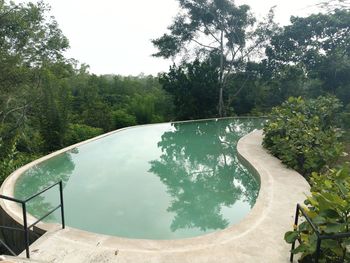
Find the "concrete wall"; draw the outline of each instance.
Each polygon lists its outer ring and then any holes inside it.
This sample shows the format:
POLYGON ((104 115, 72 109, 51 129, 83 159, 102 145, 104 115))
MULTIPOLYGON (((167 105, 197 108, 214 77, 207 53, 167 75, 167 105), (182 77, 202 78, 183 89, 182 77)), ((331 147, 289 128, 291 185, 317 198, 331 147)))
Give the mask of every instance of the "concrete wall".
MULTIPOLYGON (((8 229, 0 228, 0 237, 16 254, 20 254, 25 249, 25 245, 24 232, 22 231, 8 229)), ((23 225, 15 220, 10 216, 6 213, 2 207, 0 207, 0 225, 2 226, 18 228, 23 229, 23 225)), ((42 230, 34 227, 34 231, 29 231, 29 243, 32 243, 46 232, 42 230)), ((1 252, 4 254, 10 254, 5 247, 1 252)))

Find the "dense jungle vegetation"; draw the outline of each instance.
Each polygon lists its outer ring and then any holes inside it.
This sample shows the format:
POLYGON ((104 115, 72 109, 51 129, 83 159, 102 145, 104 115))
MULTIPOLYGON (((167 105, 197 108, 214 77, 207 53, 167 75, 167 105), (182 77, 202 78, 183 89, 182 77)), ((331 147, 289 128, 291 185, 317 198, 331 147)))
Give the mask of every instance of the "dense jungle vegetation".
POLYGON ((282 27, 274 22, 273 8, 263 21, 258 21, 247 5, 239 6, 229 0, 179 0, 181 11, 170 26, 168 32, 152 41, 158 51, 154 56, 166 58, 178 58, 179 62, 170 67, 169 71, 155 76, 140 76, 98 75, 89 73, 89 67, 63 55, 69 47, 69 41, 63 34, 54 18, 48 16, 49 8, 44 2, 21 4, 0 0, 0 177, 2 181, 14 169, 35 158, 61 148, 112 130, 132 125, 167 121, 241 115, 264 115, 290 97, 315 98, 329 94, 338 98, 344 115, 344 124, 350 126, 350 43, 350 10, 335 1, 324 2, 321 11, 306 17, 290 17, 291 25, 282 27))
MULTIPOLYGON (((89 72, 89 66, 64 56, 64 52, 69 48, 69 42, 60 29, 54 18, 48 15, 50 8, 43 2, 21 4, 0 0, 0 183, 18 167, 45 154, 115 129, 140 124, 228 116, 252 115, 257 116, 268 115, 270 120, 264 129, 264 146, 288 166, 298 171, 309 180, 312 192, 305 202, 305 208, 315 224, 325 233, 349 232, 350 223, 350 169, 344 162, 349 161, 350 141, 350 3, 345 0, 319 1, 318 12, 305 17, 291 17, 289 26, 281 26, 275 23, 273 7, 263 20, 257 20, 248 5, 240 6, 229 0, 178 0, 180 11, 164 34, 152 40, 157 52, 152 56, 176 60, 167 72, 160 73, 156 76, 144 76, 96 75, 89 72)), ((298 239, 302 243, 292 252, 301 255, 303 262, 311 262, 316 249, 316 240, 314 231, 304 223, 285 235, 286 242, 291 243, 298 239)), ((348 251, 349 239, 324 243, 321 262, 350 262, 350 255, 348 251)))

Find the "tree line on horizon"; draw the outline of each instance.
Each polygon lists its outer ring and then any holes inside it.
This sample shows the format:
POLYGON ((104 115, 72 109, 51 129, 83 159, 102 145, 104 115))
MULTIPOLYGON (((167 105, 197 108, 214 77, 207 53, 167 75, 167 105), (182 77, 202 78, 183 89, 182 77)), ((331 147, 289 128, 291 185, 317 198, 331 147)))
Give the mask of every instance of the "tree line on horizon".
POLYGON ((0 176, 2 180, 15 168, 35 158, 61 148, 115 129, 134 125, 179 120, 242 115, 264 115, 292 95, 310 98, 331 94, 339 98, 343 104, 350 112, 350 12, 348 7, 340 6, 334 1, 322 2, 324 11, 307 17, 291 17, 291 24, 282 27, 275 23, 272 9, 264 20, 258 21, 247 5, 239 6, 228 0, 179 0, 181 10, 169 27, 168 32, 152 41, 158 51, 153 56, 173 59, 178 62, 170 67, 169 71, 155 76, 141 76, 97 75, 89 73, 88 66, 64 57, 64 51, 69 48, 69 41, 63 34, 54 18, 48 16, 49 6, 43 2, 20 4, 0 0, 0 176))

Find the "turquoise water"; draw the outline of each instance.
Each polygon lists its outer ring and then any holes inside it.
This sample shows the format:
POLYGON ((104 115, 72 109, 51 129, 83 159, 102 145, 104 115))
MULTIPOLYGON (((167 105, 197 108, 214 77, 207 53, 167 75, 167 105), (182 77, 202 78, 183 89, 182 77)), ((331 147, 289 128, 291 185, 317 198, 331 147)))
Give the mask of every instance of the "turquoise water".
MULTIPOLYGON (((58 181, 63 179, 66 222, 69 226, 93 232, 131 238, 160 239, 177 239, 197 236, 225 228, 242 220, 254 205, 259 189, 259 181, 238 160, 236 154, 236 144, 241 137, 262 126, 263 121, 259 119, 248 119, 244 118, 150 125, 124 130, 83 145, 48 160, 26 171, 19 179, 15 187, 15 197, 25 198, 58 181)), ((28 208, 29 212, 38 218, 49 210, 59 204, 58 188, 54 188, 30 202, 28 208)), ((60 214, 56 212, 47 221, 60 222, 60 214)))

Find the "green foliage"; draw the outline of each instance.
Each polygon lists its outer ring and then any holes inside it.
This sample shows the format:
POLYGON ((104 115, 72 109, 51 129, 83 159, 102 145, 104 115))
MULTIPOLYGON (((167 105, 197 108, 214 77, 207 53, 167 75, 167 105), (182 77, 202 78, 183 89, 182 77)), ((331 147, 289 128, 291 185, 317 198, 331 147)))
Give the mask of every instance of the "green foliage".
POLYGON ((63 147, 98 135, 116 128, 132 125, 167 120, 172 117, 172 104, 171 97, 161 87, 158 78, 150 76, 126 77, 112 75, 98 76, 88 73, 88 66, 84 65, 77 69, 77 62, 73 60, 67 60, 62 54, 68 47, 68 40, 62 33, 54 19, 47 14, 50 8, 44 2, 19 4, 0 0, 0 136, 1 140, 0 153, 0 176, 4 178, 17 167, 37 156, 45 154, 63 147))
POLYGON ((341 118, 342 116, 342 123, 344 128, 349 129, 350 129, 350 104, 348 104, 345 108, 345 110, 343 112, 341 118))
POLYGON ((21 130, 21 131, 18 136, 18 139, 16 147, 18 152, 31 155, 40 154, 40 155, 45 152, 45 141, 39 129, 33 129, 33 126, 36 127, 34 123, 27 123, 21 130))
POLYGON ((37 103, 37 115, 40 125, 40 130, 45 143, 45 151, 51 151, 61 148, 64 144, 64 138, 68 125, 69 120, 68 119, 70 104, 70 93, 67 81, 71 74, 71 69, 70 65, 61 63, 61 64, 48 65, 46 69, 42 71, 42 82, 41 101, 37 103))
POLYGON ((109 107, 105 103, 101 102, 97 102, 95 103, 94 103, 82 113, 82 117, 84 121, 84 123, 88 125, 93 127, 97 127, 101 128, 106 132, 110 131, 112 128, 112 113, 109 107))
POLYGON ((169 95, 161 88, 158 78, 150 76, 127 77, 113 76, 98 76, 90 75, 85 72, 81 72, 76 76, 74 76, 71 82, 73 84, 72 97, 73 102, 72 121, 86 124, 90 126, 103 128, 105 132, 115 129, 132 125, 150 123, 170 119, 172 115, 172 102, 169 95))
POLYGON ((1 137, 0 138, 0 155, 1 153, 0 160, 0 180, 1 182, 13 171, 15 167, 14 163, 14 159, 17 152, 16 149, 16 142, 17 141, 13 140, 10 142, 4 143, 1 137))
MULTIPOLYGON (((209 53, 214 50, 218 51, 220 44, 218 38, 214 35, 219 35, 220 32, 224 32, 224 37, 227 42, 224 48, 233 49, 233 47, 245 47, 247 36, 247 28, 255 23, 255 19, 251 14, 249 5, 236 6, 233 2, 226 0, 214 1, 202 0, 204 1, 183 0, 179 0, 180 7, 182 10, 169 28, 169 34, 165 34, 159 38, 151 41, 159 50, 154 56, 167 58, 172 57, 185 49, 187 44, 192 42, 198 44, 198 38, 200 41, 200 34, 216 40, 213 48, 207 47, 209 53)), ((203 50, 206 45, 200 45, 203 50)))
POLYGON ((249 5, 236 5, 234 1, 224 0, 215 1, 209 0, 193 1, 195 0, 179 0, 180 10, 173 23, 168 27, 169 32, 156 39, 151 41, 159 51, 153 55, 157 57, 172 58, 180 54, 186 63, 191 63, 199 59, 202 61, 210 60, 212 64, 219 72, 217 78, 219 85, 217 90, 218 94, 217 109, 221 117, 224 113, 225 104, 224 97, 227 86, 227 78, 234 72, 241 72, 254 53, 265 45, 271 34, 275 28, 273 9, 271 9, 267 17, 263 22, 257 23, 255 17, 251 14, 249 5))
POLYGON ((81 141, 83 141, 97 136, 103 133, 103 131, 101 128, 97 128, 82 124, 69 124, 64 140, 64 145, 72 145, 81 141))
POLYGON ((117 110, 113 112, 112 117, 113 115, 114 128, 117 129, 136 125, 137 123, 135 116, 129 114, 124 110, 117 110))
MULTIPOLYGON (((47 15, 49 7, 42 2, 22 4, 0 0, 0 135, 3 144, 0 162, 11 170, 20 163, 30 160, 32 156, 44 154, 62 147, 114 129, 133 125, 166 121, 177 119, 192 119, 213 117, 224 110, 231 114, 261 114, 280 104, 290 96, 317 97, 331 92, 346 104, 350 102, 350 84, 349 74, 350 64, 348 27, 350 14, 348 10, 335 10, 327 14, 318 14, 303 18, 293 18, 291 25, 277 29, 273 22, 273 12, 270 12, 266 20, 258 25, 247 5, 237 6, 228 0, 208 1, 179 0, 181 11, 169 28, 169 33, 153 41, 159 52, 155 56, 170 57, 189 51, 183 58, 181 66, 172 66, 168 73, 156 77, 141 75, 136 77, 112 75, 97 76, 89 73, 87 64, 77 68, 78 62, 64 58, 64 52, 69 46, 56 21, 47 15), (253 52, 265 46, 272 32, 274 36, 266 52, 267 58, 257 62, 251 60, 253 52)), ((301 122, 307 133, 300 133, 293 128, 288 140, 280 134, 276 137, 281 147, 276 147, 285 153, 283 157, 291 167, 299 167, 306 174, 316 167, 322 166, 338 154, 337 132, 327 127, 334 116, 327 117, 327 109, 332 106, 327 104, 325 112, 316 107, 317 118, 309 118, 309 113, 302 112, 307 118, 289 111, 292 120, 289 124, 279 120, 275 123, 293 126, 301 122), (292 139, 300 143, 293 146, 292 139), (322 124, 321 130, 314 130, 322 124)), ((344 127, 350 126, 349 115, 347 109, 342 116, 344 127)))
POLYGON ((333 162, 339 157, 342 151, 342 146, 339 140, 341 135, 340 131, 335 128, 336 115, 341 107, 339 100, 333 97, 320 97, 314 100, 305 100, 292 97, 280 106, 273 109, 270 115, 270 119, 264 128, 264 135, 263 145, 275 156, 282 160, 283 163, 299 172, 305 176, 309 175, 314 171, 320 171, 324 166, 333 162))
POLYGON ((160 80, 163 85, 163 88, 173 96, 176 115, 176 119, 191 119, 208 118, 216 115, 216 110, 219 86, 217 69, 208 62, 200 62, 197 60, 192 63, 187 63, 179 67, 175 66, 171 67, 169 73, 163 74, 160 80))
POLYGON ((154 118, 155 112, 155 102, 156 98, 154 96, 150 95, 146 95, 144 96, 136 94, 131 100, 129 107, 130 107, 129 111, 136 117, 137 123, 141 124, 152 123, 154 118))
POLYGON ((42 86, 45 76, 53 69, 46 65, 62 64, 65 60, 62 53, 68 46, 68 42, 58 27, 56 22, 53 18, 48 18, 45 14, 50 8, 41 1, 36 4, 31 3, 23 4, 19 4, 3 2, 0 6, 0 56, 1 60, 0 67, 0 124, 1 132, 0 136, 4 138, 11 138, 26 121, 28 115, 32 114, 31 110, 38 107, 32 105, 42 97, 42 86))
MULTIPOLYGON (((313 173, 311 177, 311 195, 305 201, 305 205, 304 209, 316 227, 318 228, 322 235, 336 234, 340 233, 349 232, 350 222, 349 216, 350 212, 350 174, 348 163, 339 169, 332 169, 323 174, 313 173)), ((285 234, 285 239, 287 243, 292 243, 296 240, 302 241, 300 243, 296 242, 297 246, 292 252, 295 254, 301 254, 302 262, 305 262, 313 256, 316 250, 316 235, 309 224, 304 220, 294 231, 290 231, 285 234)), ((349 262, 350 258, 350 254, 346 247, 350 244, 350 238, 345 239, 331 240, 324 240, 321 244, 321 258, 319 262, 349 262)))
MULTIPOLYGON (((318 80, 319 84, 317 88, 316 96, 328 93, 335 95, 345 104, 350 103, 350 74, 348 74, 350 69, 350 50, 348 46, 350 39, 349 29, 350 19, 350 10, 341 9, 337 9, 332 12, 325 14, 313 14, 307 17, 291 17, 291 25, 286 26, 277 31, 271 40, 271 45, 267 48, 266 53, 272 66, 277 74, 284 66, 292 64, 302 68, 306 77, 311 80, 318 80)), ((313 90, 311 95, 315 95, 315 90, 313 90)))
POLYGON ((38 154, 30 154, 18 152, 16 148, 18 139, 20 137, 16 136, 11 140, 7 140, 5 143, 1 137, 0 138, 0 183, 2 183, 6 178, 9 175, 15 170, 20 167, 40 157, 40 155, 38 154))

